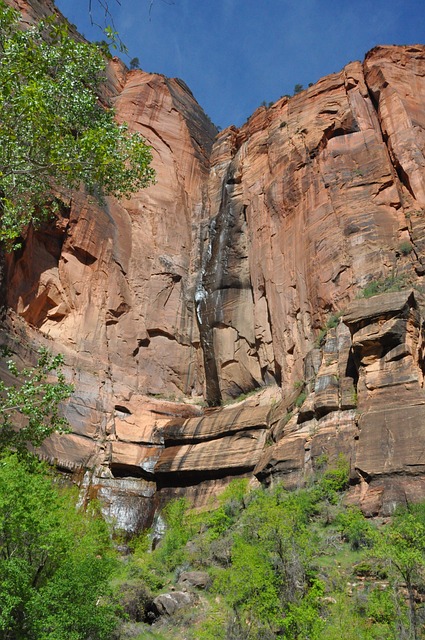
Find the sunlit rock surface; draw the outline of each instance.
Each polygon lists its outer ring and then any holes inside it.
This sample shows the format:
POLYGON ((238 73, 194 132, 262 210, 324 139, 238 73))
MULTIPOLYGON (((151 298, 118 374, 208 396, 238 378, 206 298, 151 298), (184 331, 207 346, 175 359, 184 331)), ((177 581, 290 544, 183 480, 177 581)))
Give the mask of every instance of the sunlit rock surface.
MULTIPOLYGON (((34 362, 37 346, 44 345, 65 355, 67 377, 76 387, 66 411, 72 433, 50 439, 39 453, 81 483, 83 501, 98 495, 108 516, 121 528, 134 531, 151 523, 156 503, 182 492, 202 504, 237 474, 254 475, 267 484, 282 478, 288 487, 297 487, 324 463, 343 453, 351 462, 352 498, 369 513, 390 512, 395 503, 424 496, 423 423, 423 305, 421 293, 425 262, 425 47, 375 47, 362 63, 355 62, 290 99, 282 98, 269 108, 260 107, 243 127, 217 132, 182 80, 129 70, 116 58, 109 63, 104 97, 113 103, 119 120, 142 133, 152 148, 157 182, 126 201, 93 202, 83 192, 63 194, 64 205, 58 219, 36 231, 29 228, 21 250, 8 258, 6 315, 0 339, 12 349, 21 363, 34 362), (356 302, 356 297, 370 282, 386 279, 404 290, 356 302), (259 392, 235 406, 205 410, 258 388, 259 392), (318 345, 319 331, 335 312, 343 312, 343 321, 335 319, 318 345)), ((51 10, 49 2, 15 2, 29 22, 51 10)))

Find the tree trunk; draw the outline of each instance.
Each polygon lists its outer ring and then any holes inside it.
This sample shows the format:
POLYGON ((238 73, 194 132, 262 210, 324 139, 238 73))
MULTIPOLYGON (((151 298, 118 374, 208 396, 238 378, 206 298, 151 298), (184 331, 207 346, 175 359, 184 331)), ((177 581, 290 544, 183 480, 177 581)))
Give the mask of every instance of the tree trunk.
POLYGON ((0 243, 0 323, 4 320, 6 314, 7 304, 7 272, 5 252, 3 247, 0 243))
POLYGON ((411 580, 407 578, 406 582, 406 586, 408 591, 409 607, 411 630, 411 637, 415 640, 419 640, 418 631, 417 617, 416 612, 416 606, 415 602, 413 586, 411 580))

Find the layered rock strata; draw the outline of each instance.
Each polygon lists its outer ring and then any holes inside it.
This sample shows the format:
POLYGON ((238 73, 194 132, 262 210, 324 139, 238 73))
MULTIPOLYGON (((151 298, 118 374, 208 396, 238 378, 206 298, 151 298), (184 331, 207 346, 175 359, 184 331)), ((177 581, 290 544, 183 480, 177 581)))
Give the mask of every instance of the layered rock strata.
POLYGON ((423 388, 424 302, 421 294, 405 290, 356 301, 351 304, 338 327, 329 331, 322 351, 320 367, 306 385, 312 389, 298 409, 270 427, 277 441, 263 455, 254 472, 258 478, 269 483, 279 478, 289 487, 301 486, 308 475, 317 470, 321 463, 335 460, 341 452, 351 463, 352 500, 361 506, 368 515, 390 514, 396 504, 407 503, 424 498, 424 460, 422 451, 425 393, 423 388))
MULTIPOLYGON (((422 364, 420 295, 410 292, 349 305, 364 287, 421 286, 424 269, 425 146, 425 47, 378 47, 368 54, 363 64, 355 62, 290 99, 282 98, 269 108, 259 108, 241 129, 231 127, 218 134, 182 80, 129 70, 117 59, 110 61, 105 97, 114 103, 118 119, 143 134, 152 148, 158 183, 124 201, 92 202, 82 193, 61 194, 64 204, 59 218, 39 230, 29 229, 19 252, 8 257, 6 316, 1 336, 22 362, 31 361, 39 344, 65 354, 67 375, 76 391, 66 410, 72 433, 50 439, 41 454, 80 480, 88 498, 97 494, 120 527, 133 530, 150 523, 157 487, 170 496, 176 486, 199 499, 236 474, 254 474, 266 483, 282 476, 289 486, 297 486, 317 465, 317 458, 334 458, 340 451, 351 459, 355 499, 372 512, 389 510, 393 502, 421 495, 422 463, 412 451, 414 439, 421 443, 422 364), (272 392, 268 400, 249 399, 244 406, 206 411, 197 403, 203 398, 212 405, 256 388, 272 392), (347 309, 343 322, 328 330, 325 344, 315 348, 318 331, 330 314, 347 309)), ((51 5, 18 2, 28 21, 38 18, 51 5)))
POLYGON ((421 222, 423 218, 424 134, 425 63, 423 47, 374 49, 364 63, 351 63, 341 72, 328 77, 291 99, 283 98, 269 108, 260 108, 239 131, 231 127, 220 134, 213 149, 209 184, 212 220, 199 313, 210 329, 211 356, 217 369, 217 381, 211 368, 206 393, 215 402, 218 388, 225 394, 275 380, 284 387, 302 376, 303 361, 314 340, 314 329, 322 324, 327 313, 343 308, 370 280, 395 274, 421 274, 421 222))

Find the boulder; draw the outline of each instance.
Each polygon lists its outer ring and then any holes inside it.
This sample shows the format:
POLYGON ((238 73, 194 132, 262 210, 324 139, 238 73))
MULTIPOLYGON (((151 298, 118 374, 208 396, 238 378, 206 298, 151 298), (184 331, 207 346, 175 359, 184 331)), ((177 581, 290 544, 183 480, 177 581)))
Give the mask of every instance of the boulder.
POLYGON ((186 571, 181 573, 178 581, 178 585, 184 588, 192 588, 205 589, 210 584, 211 580, 210 576, 207 572, 199 571, 186 571))
POLYGON ((153 601, 153 608, 156 612, 158 616, 172 616, 177 611, 185 608, 193 604, 194 600, 193 595, 186 591, 172 591, 174 592, 158 595, 153 601))

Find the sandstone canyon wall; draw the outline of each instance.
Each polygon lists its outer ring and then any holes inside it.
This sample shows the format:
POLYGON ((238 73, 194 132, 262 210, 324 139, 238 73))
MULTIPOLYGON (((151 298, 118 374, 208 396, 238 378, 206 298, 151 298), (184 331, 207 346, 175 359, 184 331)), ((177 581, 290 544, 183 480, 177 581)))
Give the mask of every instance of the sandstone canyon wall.
MULTIPOLYGON (((150 523, 156 504, 179 491, 203 500, 236 473, 253 475, 267 484, 281 477, 289 487, 298 486, 326 455, 331 460, 341 452, 351 460, 352 498, 369 514, 390 512, 396 502, 424 497, 425 481, 422 445, 425 441, 422 280, 425 272, 425 46, 374 48, 362 63, 353 63, 292 98, 282 98, 269 108, 260 107, 240 129, 230 127, 218 134, 183 81, 127 68, 116 58, 109 63, 107 92, 119 118, 144 135, 153 151, 157 182, 124 202, 108 199, 104 206, 89 200, 83 192, 63 194, 64 205, 60 217, 36 232, 29 228, 22 250, 8 257, 6 314, 0 336, 22 362, 31 361, 40 343, 64 354, 75 392, 66 410, 72 433, 49 439, 40 453, 82 483, 87 498, 98 494, 107 513, 129 532, 150 523), (387 279, 403 290, 363 300, 355 299, 367 285, 387 279), (257 387, 259 392, 242 403, 223 408, 203 409, 201 400, 212 407, 257 387), (318 332, 335 312, 343 312, 342 321, 334 324, 318 344, 318 332)), ((53 8, 51 4, 20 1, 16 4, 30 22, 53 8)))

